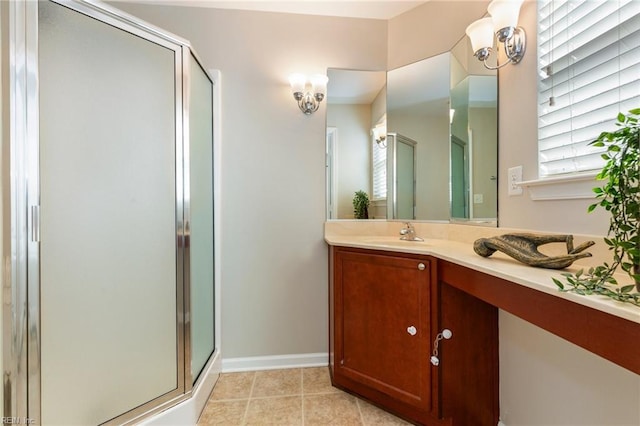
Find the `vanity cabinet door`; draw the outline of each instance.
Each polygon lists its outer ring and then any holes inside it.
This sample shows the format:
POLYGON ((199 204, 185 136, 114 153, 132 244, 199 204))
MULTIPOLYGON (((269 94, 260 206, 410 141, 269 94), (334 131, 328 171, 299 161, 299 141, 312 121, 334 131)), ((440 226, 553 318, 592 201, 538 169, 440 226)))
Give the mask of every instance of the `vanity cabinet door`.
POLYGON ((435 273, 435 263, 430 257, 340 248, 335 248, 333 261, 332 316, 332 369, 334 384, 359 394, 399 414, 416 421, 424 421, 423 417, 432 410, 432 381, 430 364, 431 320, 431 283, 435 273))

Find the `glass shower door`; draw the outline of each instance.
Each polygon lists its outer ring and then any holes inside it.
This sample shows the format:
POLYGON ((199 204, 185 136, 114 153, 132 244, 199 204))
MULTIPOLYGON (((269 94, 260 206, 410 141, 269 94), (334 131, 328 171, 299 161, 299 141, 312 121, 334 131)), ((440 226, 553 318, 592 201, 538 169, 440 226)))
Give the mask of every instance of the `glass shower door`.
POLYGON ((190 299, 191 321, 190 327, 191 375, 193 384, 197 381, 215 349, 214 332, 214 234, 213 177, 213 83, 191 53, 185 61, 189 62, 190 77, 188 94, 189 118, 189 191, 189 199, 188 208, 190 213, 189 248, 190 299))
POLYGON ((468 199, 468 182, 467 173, 468 167, 467 144, 452 134, 450 148, 451 188, 451 218, 469 218, 468 199))
POLYGON ((179 343, 183 337, 178 319, 182 302, 181 237, 181 154, 176 99, 182 98, 177 81, 181 49, 157 39, 144 37, 53 2, 39 2, 39 36, 40 134, 39 153, 40 193, 40 240, 41 424, 101 424, 159 398, 169 399, 182 393, 184 377, 179 343))
POLYGON ((411 220, 415 219, 415 151, 417 143, 410 139, 399 134, 394 137, 394 175, 395 213, 394 218, 397 219, 411 220))
POLYGON ((397 173, 396 177, 397 193, 396 191, 397 199, 398 218, 403 219, 414 219, 414 204, 415 206, 414 196, 415 192, 414 187, 415 176, 414 167, 414 146, 403 143, 398 139, 396 156, 397 162, 397 173))

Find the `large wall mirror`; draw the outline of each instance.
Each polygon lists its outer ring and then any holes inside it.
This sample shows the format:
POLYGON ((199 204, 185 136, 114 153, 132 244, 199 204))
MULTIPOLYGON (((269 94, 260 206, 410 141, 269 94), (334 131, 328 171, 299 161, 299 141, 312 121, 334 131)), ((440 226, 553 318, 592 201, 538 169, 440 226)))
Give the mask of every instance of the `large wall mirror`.
POLYGON ((468 40, 464 37, 450 51, 386 72, 370 71, 328 69, 329 82, 327 92, 327 216, 328 220, 363 218, 354 216, 353 200, 359 190, 369 195, 370 205, 366 219, 440 221, 497 226, 497 74, 489 70, 473 57, 468 40))

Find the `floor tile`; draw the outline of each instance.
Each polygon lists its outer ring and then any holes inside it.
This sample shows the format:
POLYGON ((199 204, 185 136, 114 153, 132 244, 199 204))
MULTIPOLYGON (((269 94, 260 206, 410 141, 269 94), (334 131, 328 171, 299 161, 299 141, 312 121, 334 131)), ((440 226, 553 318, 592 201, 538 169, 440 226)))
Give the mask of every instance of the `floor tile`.
POLYGON ((302 376, 301 369, 297 368, 295 369, 271 370, 261 371, 257 371, 251 397, 267 397, 293 395, 300 395, 302 392, 302 376))
POLYGON ((214 388, 211 399, 216 400, 238 399, 249 398, 254 379, 256 372, 242 372, 238 373, 225 373, 221 374, 214 388))
POLYGON ((358 399, 357 402, 365 426, 392 426, 409 425, 411 424, 377 407, 363 400, 358 399))
POLYGON ((302 396, 293 396, 291 397, 279 397, 256 399, 251 399, 248 407, 245 425, 278 425, 287 426, 302 425, 302 396))
POLYGON ((246 398, 245 400, 223 401, 209 401, 202 413, 198 422, 198 426, 208 426, 212 425, 227 426, 237 426, 242 424, 245 414, 247 406, 249 401, 246 398))
POLYGON ((361 417, 355 397, 345 393, 337 393, 335 394, 327 394, 303 396, 303 404, 304 426, 311 426, 328 425, 335 426, 351 426, 362 425, 361 417))
POLYGON ((245 426, 252 425, 305 426, 404 426, 410 424, 377 407, 340 390, 331 385, 328 367, 318 367, 234 373, 225 373, 220 376, 198 422, 198 426, 245 426))
POLYGON ((303 390, 303 394, 332 393, 341 392, 336 387, 332 387, 328 367, 319 367, 317 368, 306 368, 302 369, 303 390))

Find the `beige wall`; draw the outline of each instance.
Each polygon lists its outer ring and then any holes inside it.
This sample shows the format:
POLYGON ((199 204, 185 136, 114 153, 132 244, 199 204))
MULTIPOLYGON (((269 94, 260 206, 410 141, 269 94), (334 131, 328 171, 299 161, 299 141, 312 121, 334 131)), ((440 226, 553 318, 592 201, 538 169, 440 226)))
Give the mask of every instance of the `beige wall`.
POLYGON ((287 79, 291 72, 324 73, 328 67, 349 69, 386 70, 387 34, 386 21, 309 16, 288 14, 126 4, 118 3, 117 7, 191 41, 206 67, 220 69, 222 76, 222 265, 222 354, 226 358, 326 352, 328 339, 327 278, 327 249, 323 239, 323 225, 325 218, 325 104, 314 115, 306 116, 300 112, 290 92, 287 79))
POLYGON ((430 1, 399 16, 389 21, 389 34, 388 69, 392 69, 449 51, 464 35, 466 27, 472 22, 485 14, 489 0, 441 0, 430 1))
POLYGON ((500 315, 500 388, 501 418, 507 426, 549 426, 553 425, 572 426, 582 425, 601 426, 635 426, 640 424, 640 380, 639 376, 501 310, 500 315))
POLYGON ((370 131, 372 127, 371 118, 371 105, 359 104, 333 104, 327 106, 327 126, 337 128, 337 137, 336 152, 337 156, 336 169, 337 219, 354 219, 353 199, 356 191, 362 190, 368 194, 371 200, 371 140, 370 131))

